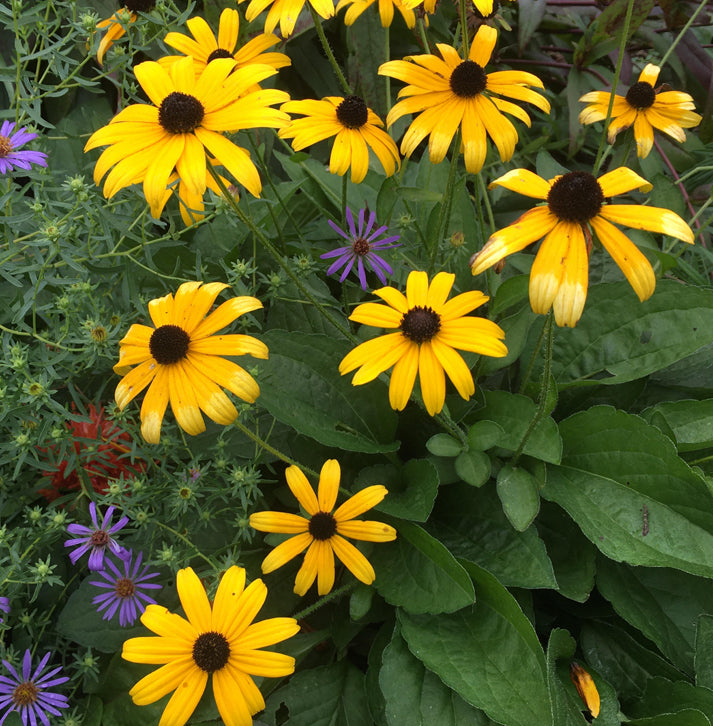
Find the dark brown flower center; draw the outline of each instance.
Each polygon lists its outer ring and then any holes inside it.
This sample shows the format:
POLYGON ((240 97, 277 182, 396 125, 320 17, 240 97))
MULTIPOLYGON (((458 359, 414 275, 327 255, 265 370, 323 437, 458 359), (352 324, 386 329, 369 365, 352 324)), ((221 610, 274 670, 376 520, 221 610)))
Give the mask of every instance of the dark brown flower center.
POLYGON ((401 321, 400 327, 403 334, 412 341, 420 344, 429 341, 437 334, 440 329, 440 316, 429 307, 417 306, 405 313, 401 321))
POLYGON ((25 707, 29 706, 37 701, 40 690, 31 680, 18 685, 13 691, 12 695, 12 699, 15 704, 20 707, 25 707))
POLYGON ((159 124, 167 131, 172 134, 190 133, 203 121, 205 109, 198 99, 191 95, 179 92, 172 92, 163 99, 159 108, 159 124))
POLYGON ((4 136, 0 136, 0 158, 6 157, 13 149, 9 138, 4 136))
POLYGON ((117 595, 122 598, 128 598, 133 596, 135 592, 135 586, 132 580, 128 578, 122 578, 117 580, 114 588, 117 595))
POLYGON ((547 199, 549 210, 561 220, 582 223, 588 222, 598 214, 604 201, 604 194, 596 178, 591 173, 580 171, 566 173, 555 181, 548 194, 547 199))
POLYGON ((364 100, 358 96, 350 95, 345 98, 337 107, 336 114, 338 121, 344 126, 351 129, 359 128, 366 124, 368 119, 368 109, 364 100))
POLYGON ((90 539, 92 546, 97 547, 105 547, 108 545, 110 538, 108 533, 104 530, 97 530, 92 534, 90 539))
POLYGON ((207 59, 207 63, 217 59, 231 58, 235 57, 229 51, 222 48, 218 48, 212 52, 211 52, 207 59))
POLYGON ((629 88, 626 95, 626 101, 635 108, 640 109, 650 108, 654 103, 656 96, 654 89, 649 83, 641 81, 636 83, 629 88))
POLYGON ((473 98, 484 90, 487 84, 487 78, 484 69, 478 64, 470 60, 465 60, 456 67, 451 74, 450 81, 450 87, 454 94, 461 98, 473 98))
POLYGON ((197 666, 207 673, 212 673, 221 669, 227 664, 230 654, 230 647, 228 642, 223 634, 213 631, 200 634, 194 643, 192 653, 193 659, 197 666))
POLYGON ((354 254, 359 256, 363 256, 367 254, 370 250, 370 244, 364 238, 358 238, 353 242, 352 247, 354 254))
POLYGON ((119 3, 121 7, 125 7, 132 12, 147 12, 151 10, 155 7, 155 0, 126 0, 119 3))
POLYGON ((189 348, 190 338, 186 331, 176 325, 167 324, 159 327, 152 334, 149 341, 149 348, 152 356, 160 365, 167 365, 175 363, 186 357, 189 348))
POLYGON ((317 540, 323 541, 331 538, 336 534, 337 522, 331 513, 323 512, 318 512, 310 518, 308 530, 311 535, 317 540))

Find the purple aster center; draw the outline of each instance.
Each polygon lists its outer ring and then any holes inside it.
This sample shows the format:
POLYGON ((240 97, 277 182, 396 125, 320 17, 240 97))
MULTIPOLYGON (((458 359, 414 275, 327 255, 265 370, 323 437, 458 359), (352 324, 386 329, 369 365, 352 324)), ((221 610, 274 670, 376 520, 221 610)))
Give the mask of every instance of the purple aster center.
POLYGON ((563 175, 553 183, 548 194, 547 199, 550 212, 562 220, 570 222, 586 223, 599 214, 604 200, 604 195, 600 185, 596 178, 590 173, 581 171, 575 171, 563 175))
POLYGON ((195 663, 199 668, 208 673, 212 673, 221 669, 227 664, 230 654, 230 647, 228 642, 224 635, 215 631, 211 631, 200 634, 194 643, 192 655, 195 663))
POLYGON ((405 313, 401 321, 400 327, 403 335, 412 341, 419 344, 429 341, 437 334, 440 329, 440 317, 431 307, 415 306, 405 313))
POLYGON ((104 530, 97 530, 92 534, 90 539, 93 547, 98 547, 102 548, 107 546, 109 544, 110 538, 109 534, 104 530))
POLYGON ((207 63, 217 59, 234 58, 233 54, 227 50, 222 48, 218 48, 210 53, 207 59, 207 63))
POLYGON ((625 97, 628 104, 638 109, 643 109, 651 107, 654 103, 656 98, 656 94, 654 89, 650 83, 641 81, 636 83, 629 88, 625 97))
POLYGON ((12 699, 15 704, 20 707, 26 707, 36 702, 40 691, 31 680, 18 685, 13 691, 12 699))
POLYGON ((366 124, 368 120, 368 109, 364 100, 358 96, 350 95, 345 98, 337 107, 336 112, 337 119, 341 124, 347 128, 352 129, 360 128, 366 124))
POLYGON ((189 349, 190 338, 187 332, 177 325, 168 324, 158 327, 152 334, 149 341, 149 347, 152 357, 161 365, 169 365, 178 362, 186 357, 189 349))
POLYGON ((485 90, 487 83, 487 77, 483 68, 478 64, 471 60, 465 60, 456 67, 451 74, 450 81, 450 87, 453 93, 460 98, 473 98, 485 90))
POLYGON ((6 157, 11 151, 12 153, 13 147, 9 138, 4 136, 0 136, 0 158, 6 157))
POLYGON ((175 91, 166 96, 160 104, 158 120, 161 126, 170 133, 175 135, 189 133, 199 126, 203 120, 205 113, 205 109, 199 100, 191 95, 175 91))
POLYGON ((134 583, 131 579, 127 578, 121 578, 116 581, 115 586, 115 591, 118 596, 122 598, 128 598, 132 597, 135 593, 135 587, 134 583))
POLYGON ((120 2, 120 6, 125 7, 132 12, 147 12, 155 7, 155 0, 127 0, 120 2))
POLYGON ((315 540, 323 541, 331 539, 336 533, 337 523, 333 515, 330 513, 320 511, 316 513, 311 517, 308 528, 309 533, 313 536, 315 540))
POLYGON ((366 239, 362 238, 358 238, 353 241, 352 247, 353 253, 359 256, 364 256, 368 254, 370 250, 370 244, 366 239))

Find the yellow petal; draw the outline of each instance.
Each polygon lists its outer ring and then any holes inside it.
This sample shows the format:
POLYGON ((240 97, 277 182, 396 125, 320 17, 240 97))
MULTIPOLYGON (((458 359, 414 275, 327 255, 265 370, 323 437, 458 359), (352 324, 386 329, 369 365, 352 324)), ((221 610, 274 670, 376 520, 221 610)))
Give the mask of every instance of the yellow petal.
POLYGON ((354 520, 337 524, 337 533, 345 537, 363 541, 381 542, 392 541, 396 538, 397 534, 394 528, 382 522, 374 521, 367 521, 354 520))
POLYGON ((206 594, 205 588, 191 567, 178 570, 176 584, 182 607, 190 623, 200 632, 209 632, 211 628, 211 607, 206 594))
MULTIPOLYGON (((313 541, 312 535, 306 532, 292 537, 281 543, 271 551, 263 561, 261 566, 263 574, 268 574, 281 567, 303 552, 313 541)), ((311 585, 311 580, 307 588, 311 585)))
POLYGON ((445 376, 443 368, 433 352, 430 340, 420 344, 419 357, 419 378, 422 397, 428 413, 432 416, 441 411, 445 401, 445 376))
POLYGON ((157 444, 160 440, 161 427, 170 396, 168 367, 164 366, 157 366, 156 376, 143 401, 140 414, 142 435, 147 442, 157 444))
POLYGON ((389 491, 382 485, 373 485, 361 490, 353 495, 336 510, 333 515, 338 524, 338 528, 346 522, 353 519, 363 513, 372 508, 382 501, 389 491))
POLYGON ((356 578, 369 586, 375 580, 375 573, 371 565, 366 558, 356 547, 346 540, 338 535, 336 535, 330 540, 334 553, 356 578))
POLYGON ((403 410, 408 402, 412 392, 418 370, 419 346, 408 340, 408 345, 398 361, 396 363, 392 372, 389 388, 389 398, 391 407, 396 410, 403 410))
POLYGON ((688 243, 694 243, 694 235, 691 229, 681 217, 671 210, 654 207, 638 205, 603 205, 599 215, 612 222, 633 228, 645 230, 671 236, 688 243))
POLYGON ((462 398, 467 400, 472 396, 475 391, 475 387, 472 375, 462 356, 449 346, 445 345, 436 337, 430 341, 435 356, 462 398))
POLYGON ((489 189, 499 186, 526 196, 542 200, 546 200, 551 187, 550 183, 536 174, 525 169, 519 168, 510 171, 489 184, 489 189))
POLYGON ((307 532, 309 527, 309 520, 299 515, 288 513, 265 511, 251 514, 249 520, 250 526, 258 531, 280 533, 295 534, 307 532))
POLYGON ((304 474, 297 466, 293 465, 286 469, 285 475, 288 486, 299 503, 311 517, 319 511, 319 505, 318 500, 312 488, 304 474))
POLYGON ((634 190, 645 192, 651 191, 653 187, 650 183, 630 169, 626 167, 619 167, 608 172, 597 179, 600 186, 605 197, 608 198, 634 190))
POLYGON ((322 512, 331 512, 335 505, 339 489, 341 473, 339 464, 336 459, 328 459, 323 465, 320 474, 318 486, 318 496, 319 510, 322 512))
POLYGON ((166 707, 159 722, 159 726, 183 726, 191 716, 201 698, 207 683, 208 673, 194 665, 193 669, 187 673, 181 683, 177 686, 166 707))

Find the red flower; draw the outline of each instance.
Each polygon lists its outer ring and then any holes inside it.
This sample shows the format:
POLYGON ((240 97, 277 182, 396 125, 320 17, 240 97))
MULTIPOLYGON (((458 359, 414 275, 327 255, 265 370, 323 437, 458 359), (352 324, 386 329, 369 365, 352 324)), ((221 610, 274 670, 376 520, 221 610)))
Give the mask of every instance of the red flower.
MULTIPOLYGON (((73 447, 75 455, 72 462, 66 459, 60 462, 57 469, 43 472, 44 476, 51 477, 48 488, 38 490, 50 503, 61 495, 80 489, 80 478, 77 470, 82 468, 96 493, 105 493, 110 479, 119 479, 123 473, 124 479, 132 479, 144 471, 146 465, 141 461, 133 461, 126 455, 130 450, 131 438, 129 434, 115 423, 106 419, 104 408, 90 405, 88 411, 89 421, 68 421, 66 425, 74 440, 73 447)), ((49 451, 56 452, 57 446, 50 446, 49 451)))

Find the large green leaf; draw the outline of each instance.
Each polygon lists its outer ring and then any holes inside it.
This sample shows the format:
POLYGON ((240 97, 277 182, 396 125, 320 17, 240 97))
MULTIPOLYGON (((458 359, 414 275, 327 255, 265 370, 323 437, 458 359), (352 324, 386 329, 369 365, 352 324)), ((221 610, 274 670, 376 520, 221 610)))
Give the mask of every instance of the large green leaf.
POLYGON ((466 703, 459 695, 443 683, 439 677, 425 667, 409 650, 406 643, 397 629, 390 643, 384 651, 379 679, 379 684, 386 702, 385 714, 389 726, 462 726, 466 723, 470 726, 490 726, 492 723, 483 712, 466 703))
POLYGON ((643 411, 641 417, 657 427, 662 419, 675 438, 676 446, 679 451, 695 451, 713 446, 713 399, 699 401, 695 400, 672 401, 662 402, 643 411))
POLYGON ((452 612, 472 603, 475 597, 472 583, 467 573, 445 546, 417 525, 405 521, 398 524, 398 535, 396 541, 378 545, 370 558, 377 575, 374 585, 387 602, 414 613, 437 613, 452 612))
POLYGON ((372 726, 373 722, 367 707, 363 674, 346 660, 330 665, 301 671, 292 676, 288 683, 273 693, 267 700, 265 717, 274 720, 277 709, 286 708, 289 713, 289 721, 283 722, 292 726, 372 726))
POLYGON ((575 703, 569 695, 571 689, 565 689, 564 685, 558 674, 557 661, 563 659, 571 661, 576 645, 575 641, 566 630, 556 629, 550 632, 547 651, 547 683, 552 714, 551 726, 576 726, 586 723, 582 715, 580 703, 575 703))
POLYGON ((278 330, 269 330, 261 337, 270 349, 270 358, 262 365, 259 380, 261 391, 258 401, 277 419, 325 445, 352 451, 373 453, 398 450, 399 443, 393 441, 397 415, 389 408, 387 392, 381 383, 357 388, 353 387, 347 378, 339 375, 336 364, 349 350, 349 343, 330 337, 278 330))
POLYGON ((649 681, 644 695, 641 700, 630 706, 628 710, 629 715, 634 718, 652 717, 659 714, 674 713, 689 709, 700 710, 713 724, 713 691, 706 688, 698 687, 684 681, 672 682, 657 676, 649 681))
POLYGON ((697 619, 700 613, 713 612, 713 582, 671 569, 634 567, 613 563, 601 557, 597 565, 597 586, 602 595, 610 601, 617 612, 658 646, 662 653, 681 669, 692 675, 694 668, 694 648, 697 619))
MULTIPOLYGON (((596 406, 568 418, 559 425, 564 444, 563 465, 609 478, 665 505, 694 523, 713 533, 713 497, 704 482, 677 454, 675 446, 659 429, 644 422, 640 417, 606 406, 596 406)), ((649 520, 650 532, 657 525, 653 520, 649 520)))
POLYGON ((706 614, 701 614, 698 618, 696 630, 694 664, 696 679, 696 685, 705 687, 713 690, 713 616, 706 614))
MULTIPOLYGON (((528 397, 503 391, 485 391, 485 406, 474 413, 475 420, 496 422, 503 430, 503 434, 496 443, 499 447, 512 451, 516 451, 535 416, 537 408, 535 403, 528 397)), ((562 452, 562 443, 555 422, 549 417, 544 417, 530 434, 522 453, 547 462, 559 463, 562 452)))
POLYGON ((477 598, 476 605, 448 615, 415 616, 399 610, 398 617, 409 650, 445 683, 469 703, 481 709, 494 721, 509 726, 531 726, 550 722, 550 710, 546 684, 544 654, 532 626, 512 596, 491 574, 471 564, 467 564, 468 571, 475 582, 477 598))
POLYGON ((584 314, 575 328, 558 330, 555 336, 552 373, 560 386, 610 384, 616 384, 642 377, 667 366, 692 354, 700 348, 713 342, 713 328, 710 324, 710 317, 713 306, 713 290, 680 285, 675 281, 659 280, 653 297, 641 304, 627 282, 594 285, 589 290, 584 314))
POLYGON ((442 488, 433 514, 429 520, 429 530, 457 556, 481 566, 491 572, 506 586, 533 588, 557 588, 557 583, 545 546, 532 525, 523 532, 515 531, 503 512, 502 507, 494 491, 489 486, 478 489, 461 483, 442 488))
POLYGON ((710 726, 710 721, 702 712, 696 709, 685 709, 678 712, 661 714, 656 716, 639 719, 627 720, 627 726, 710 726))

